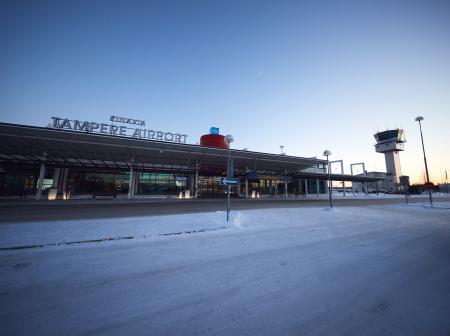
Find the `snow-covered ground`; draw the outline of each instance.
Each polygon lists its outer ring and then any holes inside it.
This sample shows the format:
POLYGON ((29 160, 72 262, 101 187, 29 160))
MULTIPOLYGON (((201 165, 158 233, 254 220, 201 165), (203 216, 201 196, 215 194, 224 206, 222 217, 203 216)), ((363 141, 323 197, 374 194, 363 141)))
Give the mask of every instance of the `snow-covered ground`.
MULTIPOLYGON (((364 215, 373 217, 379 217, 380 209, 402 209, 406 204, 380 208, 372 207, 364 207, 334 208, 331 215, 327 213, 328 209, 297 208, 233 211, 230 214, 230 221, 226 222, 226 212, 223 211, 177 215, 134 217, 111 219, 71 220, 25 223, 0 224, 0 250, 75 244, 102 241, 133 239, 152 239, 163 236, 198 233, 218 230, 247 227, 261 227, 275 225, 276 227, 314 225, 329 220, 333 221, 358 218, 364 215)), ((440 202, 434 202, 434 209, 441 209, 450 208, 450 203, 440 202)), ((422 208, 429 208, 429 203, 419 202, 408 205, 422 208)), ((400 214, 395 210, 388 216, 392 218, 400 214)))
POLYGON ((450 204, 439 203, 433 209, 424 203, 417 205, 394 205, 359 207, 266 209, 232 212, 231 221, 226 223, 224 212, 181 215, 100 220, 48 222, 0 225, 0 320, 3 335, 33 334, 38 335, 123 334, 175 335, 261 335, 449 335, 450 329, 450 204), (8 248, 39 246, 20 250, 8 248))
MULTIPOLYGON (((333 191, 333 198, 340 199, 404 199, 406 195, 402 194, 394 194, 378 193, 380 194, 372 193, 366 194, 362 192, 356 193, 353 194, 351 191, 346 191, 345 196, 342 191, 333 191)), ((330 196, 327 194, 318 194, 320 195, 314 194, 309 194, 305 196, 303 194, 297 197, 311 199, 324 198, 326 199, 330 196)), ((432 197, 437 199, 439 201, 440 198, 449 197, 449 193, 433 193, 432 197)), ((408 198, 413 199, 428 197, 428 193, 409 195, 408 194, 408 198)), ((297 198, 293 195, 289 195, 289 198, 297 198)), ((277 197, 284 198, 279 196, 277 197)))

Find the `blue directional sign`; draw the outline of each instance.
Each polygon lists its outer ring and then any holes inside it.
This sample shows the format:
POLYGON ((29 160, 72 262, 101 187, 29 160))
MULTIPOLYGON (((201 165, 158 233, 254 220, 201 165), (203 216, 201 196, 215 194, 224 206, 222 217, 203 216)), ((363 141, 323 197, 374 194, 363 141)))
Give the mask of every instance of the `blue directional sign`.
POLYGON ((221 177, 220 182, 221 185, 227 185, 234 186, 238 185, 238 178, 233 178, 221 177))

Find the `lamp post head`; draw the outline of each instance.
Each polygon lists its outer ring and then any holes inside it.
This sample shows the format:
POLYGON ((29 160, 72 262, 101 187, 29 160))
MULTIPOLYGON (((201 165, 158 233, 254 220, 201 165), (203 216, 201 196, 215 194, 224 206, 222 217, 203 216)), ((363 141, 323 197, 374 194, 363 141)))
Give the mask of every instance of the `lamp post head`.
POLYGON ((424 118, 421 116, 419 116, 415 118, 415 121, 419 122, 423 120, 424 118))
POLYGON ((228 144, 232 143, 234 140, 233 136, 231 135, 226 135, 225 138, 225 142, 228 144))
POLYGON ((327 150, 326 150, 322 153, 324 154, 322 155, 327 157, 331 155, 331 151, 327 150))

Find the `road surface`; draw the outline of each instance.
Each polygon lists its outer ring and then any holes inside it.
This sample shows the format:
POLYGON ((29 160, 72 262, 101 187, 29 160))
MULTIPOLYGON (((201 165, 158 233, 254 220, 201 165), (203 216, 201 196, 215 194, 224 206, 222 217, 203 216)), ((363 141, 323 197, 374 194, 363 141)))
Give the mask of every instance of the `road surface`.
POLYGON ((432 335, 450 335, 450 210, 418 207, 375 206, 363 208, 342 208, 331 211, 315 208, 301 210, 309 213, 283 225, 278 222, 257 226, 246 226, 211 232, 179 235, 148 239, 0 252, 0 323, 3 335, 346 335, 432 335), (302 223, 310 217, 312 222, 302 223))
MULTIPOLYGON (((189 200, 167 199, 148 199, 122 200, 81 200, 59 201, 0 201, 0 223, 9 223, 74 219, 112 218, 137 216, 178 214, 226 210, 226 199, 193 199, 189 200)), ((306 199, 301 198, 255 199, 232 199, 232 210, 275 208, 298 207, 328 207, 328 198, 310 198, 306 199)), ((336 207, 349 206, 361 206, 405 203, 405 198, 355 199, 350 198, 345 199, 341 197, 332 201, 336 207)), ((428 202, 428 197, 411 198, 411 202, 428 202)), ((450 197, 438 197, 435 201, 450 201, 450 197)))

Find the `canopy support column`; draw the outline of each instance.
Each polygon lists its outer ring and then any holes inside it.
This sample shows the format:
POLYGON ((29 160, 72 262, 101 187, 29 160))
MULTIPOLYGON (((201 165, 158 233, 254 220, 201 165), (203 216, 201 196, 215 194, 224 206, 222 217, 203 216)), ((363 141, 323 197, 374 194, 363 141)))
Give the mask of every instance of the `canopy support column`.
POLYGON ((319 196, 320 189, 319 186, 319 179, 316 179, 316 194, 318 198, 319 196))
POLYGON ((36 200, 40 200, 42 196, 43 180, 45 176, 46 168, 45 163, 41 163, 39 176, 37 184, 37 189, 35 197, 36 200))
POLYGON ((54 170, 53 179, 52 188, 57 189, 58 189, 59 184, 60 180, 60 176, 61 168, 55 168, 54 170))
POLYGON ((129 183, 128 190, 128 194, 127 198, 130 199, 132 198, 134 189, 134 171, 133 167, 130 167, 129 183))
POLYGON ((198 198, 198 179, 199 167, 198 162, 196 162, 196 166, 194 183, 194 197, 197 198, 198 198))
POLYGON ((68 168, 64 168, 63 170, 62 177, 62 182, 60 186, 60 192, 62 193, 66 192, 67 185, 68 173, 69 169, 68 168))
MULTIPOLYGON (((364 182, 365 194, 367 197, 368 193, 368 187, 367 182, 364 182)), ((367 176, 367 171, 366 171, 364 166, 363 165, 364 172, 364 176, 367 176)))
POLYGON ((133 192, 133 196, 137 194, 138 193, 139 177, 139 172, 137 171, 135 171, 134 174, 133 192))

